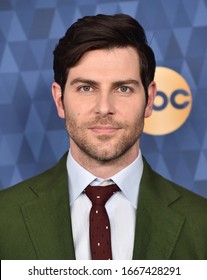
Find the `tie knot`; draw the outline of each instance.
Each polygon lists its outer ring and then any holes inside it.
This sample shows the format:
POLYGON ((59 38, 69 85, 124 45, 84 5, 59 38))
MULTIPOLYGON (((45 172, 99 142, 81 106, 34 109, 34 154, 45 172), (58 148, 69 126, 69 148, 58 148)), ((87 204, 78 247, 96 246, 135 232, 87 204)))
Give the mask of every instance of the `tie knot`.
POLYGON ((91 201, 92 203, 92 205, 103 205, 103 207, 108 200, 115 192, 119 191, 119 189, 117 185, 115 184, 111 184, 113 185, 103 186, 90 186, 90 184, 87 188, 86 186, 85 193, 91 201))

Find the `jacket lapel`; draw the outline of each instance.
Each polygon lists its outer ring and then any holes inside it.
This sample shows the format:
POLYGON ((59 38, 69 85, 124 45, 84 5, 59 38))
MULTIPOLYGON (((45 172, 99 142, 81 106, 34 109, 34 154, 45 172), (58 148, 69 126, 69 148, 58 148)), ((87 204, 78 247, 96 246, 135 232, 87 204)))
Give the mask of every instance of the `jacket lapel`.
POLYGON ((185 217, 181 215, 171 207, 181 196, 176 190, 169 186, 167 180, 155 174, 144 160, 144 171, 140 186, 140 189, 138 205, 136 221, 136 227, 134 248, 133 259, 170 259, 174 249, 185 219, 185 217))
POLYGON ((33 244, 37 255, 39 259, 75 259, 71 222, 70 215, 69 198, 67 182, 66 162, 66 156, 47 176, 42 177, 44 180, 34 182, 33 186, 29 186, 35 195, 33 200, 22 206, 22 212, 33 244))

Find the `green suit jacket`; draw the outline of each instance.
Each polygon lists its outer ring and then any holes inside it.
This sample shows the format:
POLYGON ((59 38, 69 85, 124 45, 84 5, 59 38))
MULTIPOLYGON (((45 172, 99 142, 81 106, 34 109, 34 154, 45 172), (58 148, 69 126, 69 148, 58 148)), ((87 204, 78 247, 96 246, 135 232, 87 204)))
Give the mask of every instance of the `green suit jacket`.
MULTIPOLYGON (((7 259, 75 259, 74 247, 72 233, 69 202, 68 183, 66 165, 66 154, 56 166, 50 169, 42 174, 0 192, 0 259, 7 259)), ((165 179, 153 171, 144 159, 144 170, 141 182, 136 221, 136 228, 134 246, 133 259, 207 259, 207 200, 198 196, 187 190, 165 179)))

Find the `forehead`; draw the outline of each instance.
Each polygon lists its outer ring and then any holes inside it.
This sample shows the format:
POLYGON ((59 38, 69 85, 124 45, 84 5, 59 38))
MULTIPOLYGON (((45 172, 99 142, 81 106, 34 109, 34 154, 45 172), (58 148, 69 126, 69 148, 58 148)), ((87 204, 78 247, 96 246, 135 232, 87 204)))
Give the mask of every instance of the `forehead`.
POLYGON ((134 76, 133 78, 140 76, 139 57, 137 52, 135 48, 131 47, 126 47, 122 48, 104 49, 98 50, 94 50, 86 52, 75 66, 70 68, 68 78, 75 75, 86 75, 84 76, 91 75, 102 75, 104 78, 108 75, 112 75, 113 77, 123 75, 130 75, 134 76))

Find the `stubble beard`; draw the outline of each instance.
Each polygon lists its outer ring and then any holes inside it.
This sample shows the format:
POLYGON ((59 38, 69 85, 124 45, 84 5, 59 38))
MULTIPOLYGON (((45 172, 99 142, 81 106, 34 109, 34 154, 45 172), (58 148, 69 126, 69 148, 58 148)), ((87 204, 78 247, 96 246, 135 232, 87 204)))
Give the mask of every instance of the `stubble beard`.
POLYGON ((103 164, 113 161, 123 156, 133 147, 140 137, 143 131, 144 123, 144 116, 139 116, 133 124, 124 124, 120 122, 112 120, 111 117, 107 117, 99 118, 91 122, 87 122, 81 125, 77 124, 73 117, 66 113, 66 127, 68 135, 83 154, 88 157, 103 164), (123 130, 125 132, 114 142, 114 136, 108 135, 96 135, 96 141, 91 140, 87 132, 88 128, 96 125, 110 125, 113 127, 117 127, 123 130))

